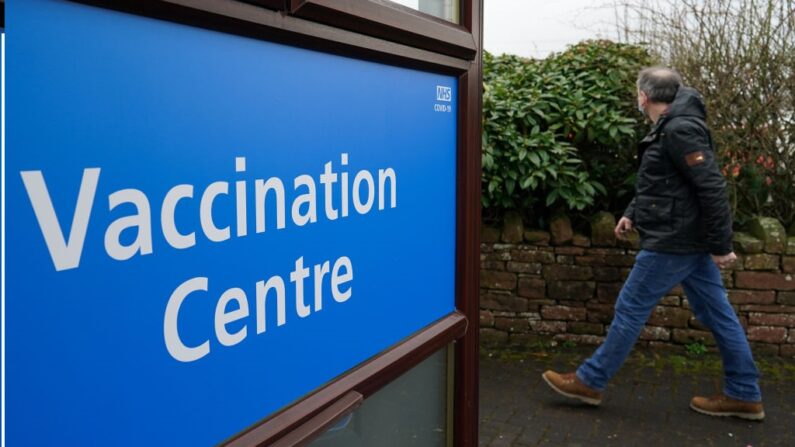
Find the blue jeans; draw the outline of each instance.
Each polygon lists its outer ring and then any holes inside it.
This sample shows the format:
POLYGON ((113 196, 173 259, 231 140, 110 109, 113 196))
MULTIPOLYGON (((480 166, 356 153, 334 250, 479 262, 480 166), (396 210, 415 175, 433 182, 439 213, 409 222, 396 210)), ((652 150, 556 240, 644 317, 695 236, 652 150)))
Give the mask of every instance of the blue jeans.
POLYGON ((712 331, 721 355, 724 369, 724 393, 731 398, 746 401, 762 401, 758 381, 759 374, 743 329, 728 299, 719 270, 708 254, 697 254, 681 255, 660 253, 643 250, 637 255, 635 264, 617 299, 614 317, 604 343, 576 370, 577 377, 592 389, 603 390, 611 377, 616 373, 627 357, 652 311, 665 293, 681 283, 696 318, 712 331))

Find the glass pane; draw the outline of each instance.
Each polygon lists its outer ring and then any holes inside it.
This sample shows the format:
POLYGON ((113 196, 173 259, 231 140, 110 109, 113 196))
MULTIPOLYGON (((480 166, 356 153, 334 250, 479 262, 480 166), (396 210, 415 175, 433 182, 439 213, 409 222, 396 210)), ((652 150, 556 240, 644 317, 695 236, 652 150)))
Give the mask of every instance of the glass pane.
POLYGON ((448 352, 446 347, 430 357, 364 401, 361 407, 351 414, 339 421, 327 432, 311 444, 312 447, 443 447, 447 445, 448 389, 448 352))
POLYGON ((459 23, 460 11, 460 0, 389 0, 391 1, 428 14, 456 23, 459 23))

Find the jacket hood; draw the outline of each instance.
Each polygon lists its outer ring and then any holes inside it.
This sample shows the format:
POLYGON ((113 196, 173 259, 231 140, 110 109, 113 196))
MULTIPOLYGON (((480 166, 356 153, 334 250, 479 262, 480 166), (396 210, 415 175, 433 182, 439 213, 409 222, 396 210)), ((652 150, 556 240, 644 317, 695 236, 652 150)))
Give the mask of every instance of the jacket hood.
POLYGON ((682 86, 678 90, 673 102, 672 102, 666 115, 669 119, 678 116, 691 116, 706 120, 706 108, 701 94, 694 88, 682 86))

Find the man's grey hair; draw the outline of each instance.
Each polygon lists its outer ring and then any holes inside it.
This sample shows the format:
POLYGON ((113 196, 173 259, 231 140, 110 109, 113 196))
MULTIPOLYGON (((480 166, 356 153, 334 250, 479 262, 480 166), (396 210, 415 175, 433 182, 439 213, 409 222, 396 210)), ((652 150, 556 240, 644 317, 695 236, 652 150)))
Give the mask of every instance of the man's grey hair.
POLYGON ((672 103, 680 86, 682 85, 682 79, 679 73, 672 69, 660 66, 656 66, 642 69, 638 75, 637 88, 646 94, 650 102, 665 103, 672 103))

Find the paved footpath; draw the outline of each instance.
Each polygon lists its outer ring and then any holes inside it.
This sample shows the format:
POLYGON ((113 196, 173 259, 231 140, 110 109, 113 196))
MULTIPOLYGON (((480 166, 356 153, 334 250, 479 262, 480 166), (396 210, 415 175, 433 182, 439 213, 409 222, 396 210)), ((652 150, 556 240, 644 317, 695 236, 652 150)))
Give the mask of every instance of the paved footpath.
POLYGON ((716 394, 720 389, 719 361, 713 353, 697 356, 636 352, 608 387, 602 406, 597 408, 571 403, 551 391, 539 376, 546 370, 571 371, 591 351, 579 349, 560 352, 541 351, 520 353, 482 352, 481 360, 480 447, 571 446, 667 446, 795 446, 795 360, 757 359, 763 374, 762 389, 766 413, 765 422, 752 422, 731 418, 714 418, 695 413, 687 407, 693 394, 716 394))

